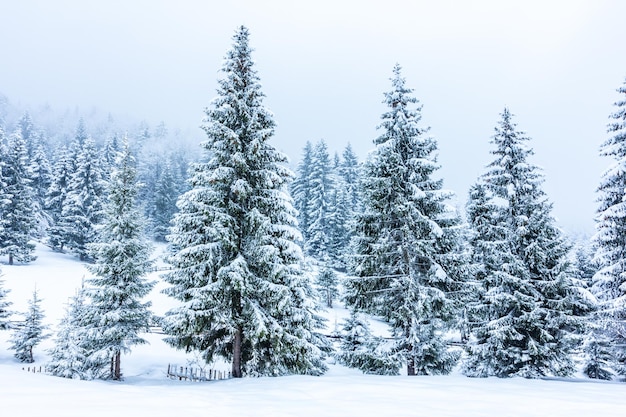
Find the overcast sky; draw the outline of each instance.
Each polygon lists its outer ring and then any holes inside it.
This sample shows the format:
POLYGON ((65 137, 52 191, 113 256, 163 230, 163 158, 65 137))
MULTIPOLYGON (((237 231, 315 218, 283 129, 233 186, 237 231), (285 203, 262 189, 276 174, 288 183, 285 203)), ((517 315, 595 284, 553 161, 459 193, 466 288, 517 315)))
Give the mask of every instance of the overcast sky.
POLYGON ((601 173, 611 161, 598 157, 598 147, 606 137, 606 125, 620 86, 626 76, 626 1, 528 1, 464 1, 358 0, 275 1, 41 0, 0 0, 0 89, 11 101, 33 106, 47 103, 57 108, 80 106, 86 109, 92 106, 156 123, 162 120, 182 128, 199 126, 203 108, 214 98, 218 73, 236 27, 244 23, 250 30, 254 53, 269 109, 274 113, 278 126, 273 144, 298 162, 304 142, 325 139, 333 150, 341 150, 349 141, 363 160, 372 144, 383 109, 383 92, 389 90, 393 65, 399 62, 409 85, 423 106, 423 122, 438 141, 444 186, 456 192, 464 202, 469 187, 491 159, 489 139, 505 105, 510 108, 520 129, 527 131, 536 154, 531 161, 545 169, 545 189, 554 205, 554 213, 562 226, 570 232, 594 232, 595 192, 601 173))

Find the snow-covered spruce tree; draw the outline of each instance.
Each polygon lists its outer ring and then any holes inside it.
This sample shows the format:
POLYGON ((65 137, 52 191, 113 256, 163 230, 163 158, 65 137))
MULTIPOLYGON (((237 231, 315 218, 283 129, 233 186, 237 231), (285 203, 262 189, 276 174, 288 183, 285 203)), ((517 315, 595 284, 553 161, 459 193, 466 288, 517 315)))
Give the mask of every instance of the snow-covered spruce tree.
POLYGON ((610 116, 611 121, 608 127, 609 138, 602 144, 600 151, 601 156, 611 158, 611 166, 603 173, 598 190, 599 205, 596 221, 597 232, 594 239, 597 248, 595 258, 599 268, 593 279, 593 292, 599 300, 597 315, 597 324, 610 340, 615 372, 626 376, 626 209, 626 80, 617 90, 621 97, 615 104, 616 109, 610 116))
POLYGON ((64 145, 57 151, 54 164, 52 170, 52 176, 51 183, 47 191, 44 204, 45 209, 51 218, 51 224, 47 232, 49 244, 54 250, 63 251, 65 245, 67 240, 70 225, 66 222, 62 221, 62 215, 71 179, 73 167, 69 151, 64 145))
POLYGON ((334 175, 328 148, 324 140, 320 140, 316 145, 313 151, 311 166, 311 171, 309 175, 309 197, 306 208, 309 216, 309 224, 307 232, 308 239, 305 243, 305 250, 307 254, 321 261, 328 261, 330 258, 329 250, 330 242, 330 233, 329 218, 332 211, 332 203, 333 191, 335 187, 334 175))
POLYGON ((63 209, 61 214, 60 225, 66 233, 66 244, 83 260, 87 260, 88 250, 86 246, 96 240, 96 226, 101 223, 103 215, 103 202, 106 198, 105 192, 106 186, 104 175, 99 163, 99 155, 93 140, 89 137, 84 139, 83 144, 79 151, 75 164, 76 168, 72 173, 63 209))
POLYGON ((165 241, 165 238, 169 232, 170 223, 177 210, 176 203, 179 193, 172 169, 170 164, 166 163, 156 184, 154 199, 154 203, 152 211, 152 224, 154 238, 159 241, 165 241))
POLYGON ((43 333, 48 327, 43 324, 44 314, 40 305, 41 300, 38 296, 38 292, 35 288, 33 296, 29 301, 29 306, 28 310, 24 315, 24 322, 22 326, 16 327, 10 341, 12 346, 9 348, 15 351, 14 356, 22 362, 33 363, 34 361, 33 349, 44 339, 49 336, 43 333))
MULTIPOLYGON (((603 328, 605 321, 599 308, 600 306, 597 298, 591 293, 588 294, 589 303, 592 307, 592 311, 588 312, 586 330, 582 347, 584 354, 584 358, 583 373, 593 379, 600 379, 609 380, 613 378, 614 374, 612 370, 613 363, 613 359, 611 339, 607 331, 603 328)), ((594 249, 589 245, 578 243, 573 250, 573 265, 578 279, 588 288, 592 288, 593 277, 598 269, 596 264, 593 259, 593 255, 594 249)))
POLYGON ((313 147, 310 141, 307 141, 303 150, 302 158, 298 165, 295 178, 290 185, 291 195, 293 196, 294 206, 298 213, 297 217, 299 226, 302 233, 304 242, 308 241, 308 229, 311 223, 308 205, 310 199, 310 189, 311 191, 310 176, 312 167, 313 151, 313 147))
POLYGON ((451 192, 442 190, 442 180, 432 178, 439 166, 436 161, 436 141, 419 125, 421 107, 412 108, 419 101, 411 95, 412 90, 406 87, 400 66, 396 65, 393 71, 392 90, 385 94, 385 102, 390 109, 382 115, 381 136, 375 140, 376 148, 365 163, 363 185, 364 213, 357 218, 357 234, 354 245, 356 249, 354 275, 359 278, 346 281, 347 303, 354 308, 381 315, 389 322, 396 340, 394 348, 397 358, 406 362, 408 375, 427 375, 449 373, 459 356, 447 349, 444 333, 454 322, 457 311, 455 302, 449 295, 451 291, 456 291, 462 279, 461 268, 464 263, 459 240, 459 216, 444 202, 451 196, 451 192))
POLYGON ((474 307, 475 316, 474 336, 468 345, 464 371, 468 376, 521 376, 530 378, 548 375, 566 376, 573 372, 572 350, 579 342, 578 334, 584 326, 584 315, 591 308, 582 292, 584 285, 577 279, 568 257, 569 247, 551 215, 552 207, 541 188, 543 178, 538 168, 527 161, 533 151, 525 145, 529 138, 517 130, 509 111, 505 108, 492 140, 494 160, 480 180, 481 187, 474 187, 469 218, 476 237, 472 242, 475 260, 482 258, 482 268, 478 268, 475 278, 483 285, 479 301, 474 307))
POLYGON ((10 266, 15 261, 27 263, 37 259, 33 254, 35 245, 30 242, 36 230, 36 226, 33 193, 31 186, 30 173, 28 169, 26 149, 24 141, 19 132, 15 132, 9 139, 6 149, 2 153, 2 180, 3 186, 0 192, 0 254, 8 255, 10 266))
POLYGON ((49 226, 51 222, 51 216, 44 210, 45 206, 45 200, 47 192, 51 184, 51 180, 52 170, 42 143, 38 143, 35 147, 28 168, 31 175, 30 179, 33 192, 34 208, 37 218, 38 230, 36 231, 37 237, 41 237, 45 235, 46 230, 49 226))
POLYGON ((96 263, 87 267, 94 276, 86 281, 87 285, 86 292, 88 300, 85 311, 87 327, 85 345, 88 350, 88 365, 93 375, 104 379, 121 380, 121 354, 129 352, 134 345, 147 343, 138 334, 149 329, 150 303, 142 303, 141 299, 149 293, 153 286, 145 277, 151 269, 152 263, 149 258, 152 250, 143 233, 143 218, 136 205, 137 187, 135 161, 126 143, 117 163, 117 167, 111 175, 108 193, 108 199, 104 211, 104 221, 99 229, 97 242, 88 246, 90 256, 96 263), (96 369, 103 364, 107 367, 103 369, 96 369))
POLYGON ((345 366, 358 369, 367 374, 388 375, 398 375, 398 369, 397 360, 391 352, 385 349, 387 347, 384 339, 372 335, 366 318, 352 310, 350 317, 344 320, 343 327, 342 337, 339 351, 336 355, 337 361, 345 366))
POLYGON ((330 268, 324 268, 319 271, 315 284, 319 287, 320 294, 327 308, 333 308, 333 302, 334 298, 338 295, 338 287, 337 289, 338 281, 337 274, 330 268))
POLYGON ((345 269, 347 264, 346 257, 350 252, 350 242, 352 235, 354 213, 350 205, 349 198, 343 186, 340 185, 332 191, 330 203, 330 208, 327 219, 328 233, 327 259, 326 264, 338 269, 345 269))
POLYGON ((85 322, 85 303, 84 288, 80 288, 72 298, 66 307, 65 314, 60 321, 58 326, 53 348, 49 351, 50 359, 46 365, 46 369, 51 375, 74 379, 90 379, 90 377, 87 354, 89 353, 85 347, 85 332, 88 330, 85 322))
POLYGON ((342 159, 338 171, 344 188, 353 211, 355 213, 360 211, 361 204, 360 185, 362 173, 358 159, 350 144, 348 144, 342 154, 342 159))
POLYGON ((224 62, 217 97, 207 109, 204 128, 208 139, 203 144, 207 160, 197 164, 191 180, 192 189, 180 197, 170 239, 174 251, 168 259, 174 269, 164 277, 171 286, 165 292, 181 301, 181 306, 172 310, 164 318, 164 329, 169 335, 168 342, 177 348, 200 351, 208 363, 219 357, 232 362, 233 377, 248 375, 319 374, 325 371, 322 348, 328 345, 316 331, 321 320, 314 310, 314 292, 308 280, 302 275, 299 265, 302 259, 294 209, 286 187, 293 174, 283 165, 287 158, 270 145, 275 123, 271 114, 262 103, 264 95, 252 60, 248 29, 242 26, 235 32, 233 45, 224 62))
POLYGON ((9 308, 13 304, 6 299, 7 295, 10 290, 3 288, 4 284, 4 280, 0 280, 0 330, 6 330, 10 328, 10 324, 9 319, 13 313, 9 308))

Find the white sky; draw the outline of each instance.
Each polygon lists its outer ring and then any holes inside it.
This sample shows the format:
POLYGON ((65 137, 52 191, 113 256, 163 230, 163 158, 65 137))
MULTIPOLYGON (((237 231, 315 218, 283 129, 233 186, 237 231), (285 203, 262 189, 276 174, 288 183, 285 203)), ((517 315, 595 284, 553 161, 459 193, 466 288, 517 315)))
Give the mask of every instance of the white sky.
POLYGON ((566 230, 592 233, 596 188, 601 173, 611 161, 598 158, 598 147, 606 137, 606 125, 620 86, 626 75, 626 2, 618 0, 560 1, 427 1, 396 0, 362 1, 318 0, 311 2, 292 1, 92 0, 0 0, 0 91, 16 102, 35 106, 46 102, 57 108, 80 106, 86 110, 92 106, 156 123, 162 120, 184 128, 199 126, 203 109, 214 96, 218 72, 236 26, 248 25, 268 108, 274 112, 278 126, 274 144, 296 161, 306 140, 326 139, 333 150, 341 150, 349 140, 363 159, 377 134, 375 128, 384 109, 382 92, 387 91, 394 63, 402 64, 407 82, 423 105, 423 120, 439 143, 444 183, 464 200, 469 187, 490 160, 489 138, 505 104, 515 115, 520 128, 531 136, 536 155, 533 161, 546 172, 545 190, 555 205, 554 213, 566 230))

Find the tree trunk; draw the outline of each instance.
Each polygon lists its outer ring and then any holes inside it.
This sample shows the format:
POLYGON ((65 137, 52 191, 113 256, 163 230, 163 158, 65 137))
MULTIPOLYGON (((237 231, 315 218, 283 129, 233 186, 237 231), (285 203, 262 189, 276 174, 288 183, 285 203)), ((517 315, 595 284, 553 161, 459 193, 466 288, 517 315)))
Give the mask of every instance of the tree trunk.
POLYGON ((413 357, 409 357, 407 361, 407 375, 410 376, 414 376, 416 375, 415 370, 415 364, 414 359, 413 357))
POLYGON ((241 327, 238 327, 236 331, 234 336, 233 347, 233 351, 232 374, 233 378, 241 378, 242 376, 241 363, 242 347, 243 331, 241 327))
POLYGON ((115 354, 114 358, 114 362, 113 379, 116 380, 121 380, 121 351, 117 351, 115 354))
POLYGON ((13 254, 10 253, 9 256, 9 265, 13 265, 13 254))
MULTIPOLYGON (((416 375, 415 370, 415 358, 413 355, 413 345, 411 344, 410 343, 407 349, 408 353, 407 362, 407 376, 412 376, 416 375)), ((407 338, 408 336, 409 331, 407 328, 407 338)))

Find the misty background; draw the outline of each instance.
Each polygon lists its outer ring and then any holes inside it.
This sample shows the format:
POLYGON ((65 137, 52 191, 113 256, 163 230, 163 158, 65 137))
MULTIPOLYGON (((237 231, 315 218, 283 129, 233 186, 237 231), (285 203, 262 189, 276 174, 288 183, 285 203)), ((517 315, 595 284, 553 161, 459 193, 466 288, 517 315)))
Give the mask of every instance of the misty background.
POLYGON ((274 113, 278 126, 273 144, 288 154, 295 168, 305 142, 325 139, 332 151, 341 151, 349 141, 362 161, 373 146, 377 125, 384 110, 383 92, 388 91, 394 63, 401 64, 408 85, 423 105, 423 124, 438 141, 443 186, 456 192, 459 206, 464 203, 468 189, 491 160, 489 139, 504 107, 508 105, 519 127, 532 138, 533 162, 543 168, 546 176, 545 189, 560 225, 570 233, 593 234, 596 190, 601 174, 612 161, 598 157, 598 147, 607 138, 606 125, 626 73, 626 24, 626 2, 614 1, 370 1, 172 1, 136 0, 130 1, 0 0, 0 92, 19 107, 36 109, 47 105, 59 110, 79 108, 82 113, 98 110, 145 121, 153 127, 162 121, 190 133, 191 142, 205 140, 199 127, 204 109, 215 95, 220 66, 236 28, 242 24, 250 28, 254 56, 266 97, 265 105, 274 113))

